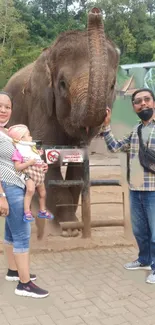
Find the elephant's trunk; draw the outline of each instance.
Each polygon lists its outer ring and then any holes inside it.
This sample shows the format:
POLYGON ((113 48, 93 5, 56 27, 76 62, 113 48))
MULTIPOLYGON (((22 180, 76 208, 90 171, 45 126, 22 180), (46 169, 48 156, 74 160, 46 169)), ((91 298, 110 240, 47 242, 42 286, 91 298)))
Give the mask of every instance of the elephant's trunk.
POLYGON ((84 121, 86 126, 92 126, 95 122, 96 126, 100 125, 103 121, 106 115, 107 96, 108 82, 108 62, 107 47, 103 24, 102 20, 102 16, 100 10, 94 7, 89 13, 88 20, 88 49, 90 66, 89 67, 89 76, 88 93, 86 107, 84 121))

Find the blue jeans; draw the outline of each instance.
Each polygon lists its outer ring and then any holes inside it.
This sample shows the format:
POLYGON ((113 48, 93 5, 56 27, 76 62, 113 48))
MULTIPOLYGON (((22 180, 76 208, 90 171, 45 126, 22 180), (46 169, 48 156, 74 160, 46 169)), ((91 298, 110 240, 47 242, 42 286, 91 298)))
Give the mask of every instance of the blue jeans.
POLYGON ((2 182, 2 186, 6 196, 9 206, 9 215, 6 217, 5 222, 5 226, 4 243, 8 244, 13 245, 13 252, 15 253, 19 253, 28 252, 29 250, 29 243, 30 239, 31 229, 30 223, 26 223, 23 221, 24 209, 24 200, 25 190, 17 186, 10 183, 2 182))
POLYGON ((151 265, 152 269, 155 270, 155 191, 134 191, 130 190, 130 202, 131 214, 131 218, 133 233, 136 239, 139 249, 139 254, 138 261, 145 265, 151 265))

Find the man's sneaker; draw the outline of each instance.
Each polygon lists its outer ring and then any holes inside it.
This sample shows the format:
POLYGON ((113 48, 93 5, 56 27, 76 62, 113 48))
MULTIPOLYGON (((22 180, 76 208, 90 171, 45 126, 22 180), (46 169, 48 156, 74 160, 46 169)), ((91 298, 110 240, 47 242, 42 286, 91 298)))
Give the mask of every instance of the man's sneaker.
POLYGON ((136 270, 140 269, 145 270, 151 270, 151 266, 149 265, 144 265, 137 260, 136 260, 132 262, 130 262, 124 265, 124 268, 128 270, 136 270))
MULTIPOLYGON (((6 280, 9 281, 19 281, 19 276, 18 271, 16 271, 8 269, 8 271, 5 277, 6 280)), ((36 280, 36 275, 34 274, 30 274, 30 280, 32 281, 36 280)))
POLYGON ((18 284, 16 289, 15 290, 15 294, 21 296, 36 298, 44 298, 48 296, 49 294, 49 292, 40 288, 34 284, 34 283, 30 281, 27 283, 26 284, 22 283, 19 280, 19 284, 18 284))
POLYGON ((148 283, 155 284, 155 270, 153 271, 152 272, 146 279, 147 284, 148 283))

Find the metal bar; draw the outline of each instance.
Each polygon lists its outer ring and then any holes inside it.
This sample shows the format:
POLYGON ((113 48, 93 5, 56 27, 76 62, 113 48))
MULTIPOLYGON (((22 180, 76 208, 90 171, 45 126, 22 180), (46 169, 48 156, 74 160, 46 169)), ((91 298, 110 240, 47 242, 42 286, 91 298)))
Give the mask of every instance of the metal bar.
POLYGON ((84 147, 70 146, 63 146, 55 145, 57 146, 52 145, 51 147, 51 145, 47 145, 43 144, 42 147, 44 149, 68 149, 66 150, 71 149, 81 149, 84 147))
MULTIPOLYGON (((115 202, 108 201, 110 202, 106 201, 108 202, 98 202, 90 203, 90 205, 96 205, 100 204, 98 205, 103 204, 123 204, 123 202, 117 202, 113 201, 115 202)), ((56 207, 60 207, 61 205, 61 207, 66 206, 78 206, 76 207, 80 206, 79 207, 83 205, 81 204, 76 205, 78 204, 57 204, 56 207)))
POLYGON ((93 186, 121 186, 121 182, 118 180, 90 180, 90 185, 93 186))
POLYGON ((95 164, 93 165, 88 165, 91 167, 120 167, 120 164, 108 165, 109 164, 99 165, 101 164, 97 165, 99 164, 95 164))
POLYGON ((89 164, 89 160, 88 149, 86 146, 84 149, 84 164, 83 162, 84 174, 83 179, 84 185, 82 189, 81 197, 82 207, 81 206, 82 213, 83 229, 82 234, 84 238, 92 237, 91 236, 91 218, 90 199, 90 177, 89 164))
POLYGON ((49 180, 48 183, 49 186, 56 186, 60 187, 58 186, 64 187, 77 186, 81 185, 79 186, 83 186, 84 184, 83 180, 49 180))
MULTIPOLYGON (((91 222, 91 228, 102 227, 111 227, 124 226, 124 220, 120 220, 116 219, 118 220, 95 220, 91 222)), ((84 223, 82 222, 60 222, 60 226, 61 224, 62 229, 66 230, 67 229, 84 229, 84 223)))
MULTIPOLYGON (((49 180, 48 185, 51 186, 60 186, 64 187, 75 186, 79 186, 79 185, 83 186, 84 184, 84 180, 49 180)), ((90 180, 89 182, 90 186, 121 186, 121 184, 119 180, 90 180)))

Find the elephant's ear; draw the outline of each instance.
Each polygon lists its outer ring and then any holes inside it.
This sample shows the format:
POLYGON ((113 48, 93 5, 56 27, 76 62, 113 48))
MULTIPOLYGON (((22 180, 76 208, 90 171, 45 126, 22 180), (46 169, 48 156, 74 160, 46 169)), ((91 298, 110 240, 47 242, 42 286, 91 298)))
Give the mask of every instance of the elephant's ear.
POLYGON ((25 91, 30 94, 30 95, 33 99, 33 103, 36 103, 38 108, 38 103, 42 112, 50 117, 52 115, 54 107, 54 97, 52 81, 52 71, 50 71, 50 69, 48 65, 48 57, 49 49, 45 49, 36 61, 34 65, 33 69, 30 75, 25 88, 25 91))

